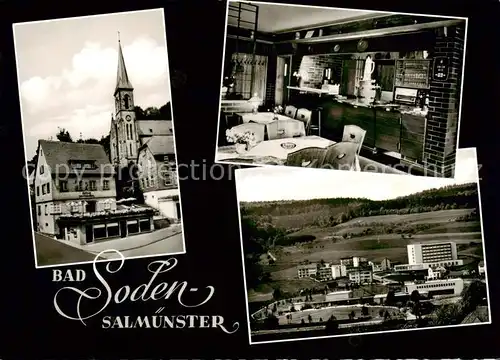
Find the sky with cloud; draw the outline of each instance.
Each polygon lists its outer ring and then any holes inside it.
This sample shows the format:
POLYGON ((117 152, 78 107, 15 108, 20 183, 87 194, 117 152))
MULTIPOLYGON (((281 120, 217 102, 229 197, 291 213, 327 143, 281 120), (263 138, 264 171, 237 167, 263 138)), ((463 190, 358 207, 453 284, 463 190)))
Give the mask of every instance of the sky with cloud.
POLYGON ((236 185, 238 200, 243 201, 301 200, 320 198, 365 198, 375 200, 385 200, 445 186, 459 184, 478 182, 478 162, 475 148, 458 149, 455 175, 455 179, 445 178, 371 173, 367 172, 356 172, 322 169, 305 169, 279 166, 271 167, 262 167, 236 170, 236 185))
POLYGON ((144 108, 151 106, 160 107, 170 100, 170 87, 168 75, 168 59, 164 25, 163 9, 143 11, 15 24, 14 31, 18 75, 27 158, 31 159, 35 153, 38 140, 54 138, 59 128, 66 128, 74 138, 98 138, 109 133, 111 116, 114 111, 114 103, 113 94, 116 82, 118 54, 118 31, 119 33, 128 74, 134 88, 135 104, 144 108))

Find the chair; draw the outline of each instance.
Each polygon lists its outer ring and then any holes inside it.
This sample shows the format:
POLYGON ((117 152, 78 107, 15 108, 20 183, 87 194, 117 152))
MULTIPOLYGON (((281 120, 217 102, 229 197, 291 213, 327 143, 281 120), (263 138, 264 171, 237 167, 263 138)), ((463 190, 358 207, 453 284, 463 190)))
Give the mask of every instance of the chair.
POLYGON ((320 168, 323 163, 323 160, 325 156, 326 150, 325 148, 313 147, 307 147, 288 154, 285 165, 288 166, 304 167, 311 168, 320 168))
POLYGON ((295 117, 297 113, 297 108, 295 106, 289 105, 285 107, 285 115, 291 118, 295 118, 295 117))
POLYGON ((237 132, 244 133, 248 131, 254 133, 256 142, 258 143, 264 141, 266 125, 257 123, 245 123, 232 127, 231 130, 237 132))
POLYGON ((358 147, 355 154, 359 155, 360 152, 363 144, 366 133, 366 130, 365 130, 360 127, 356 125, 346 125, 345 124, 343 133, 342 142, 349 142, 358 144, 358 147))
POLYGON ((284 138, 288 138, 305 136, 305 127, 303 122, 297 120, 291 119, 285 120, 276 120, 266 125, 267 129, 268 139, 270 140, 284 138))
POLYGON ((231 128, 235 126, 240 125, 242 122, 242 117, 234 113, 224 113, 224 115, 226 126, 227 128, 231 128))
POLYGON ((330 168, 340 170, 355 170, 356 166, 357 156, 356 152, 358 145, 357 143, 349 142, 341 142, 329 146, 326 149, 324 160, 321 168, 330 168))

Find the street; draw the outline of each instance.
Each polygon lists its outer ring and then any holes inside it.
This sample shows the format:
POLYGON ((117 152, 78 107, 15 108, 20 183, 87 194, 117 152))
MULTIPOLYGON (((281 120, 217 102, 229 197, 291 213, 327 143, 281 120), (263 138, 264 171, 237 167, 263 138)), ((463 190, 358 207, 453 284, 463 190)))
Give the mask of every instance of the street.
MULTIPOLYGON (((184 250, 183 243, 182 232, 177 234, 169 237, 137 248, 126 250, 122 250, 120 251, 123 255, 126 258, 142 256, 168 254, 181 252, 184 250)), ((118 255, 115 256, 111 254, 110 256, 105 256, 109 259, 117 258, 118 255)))

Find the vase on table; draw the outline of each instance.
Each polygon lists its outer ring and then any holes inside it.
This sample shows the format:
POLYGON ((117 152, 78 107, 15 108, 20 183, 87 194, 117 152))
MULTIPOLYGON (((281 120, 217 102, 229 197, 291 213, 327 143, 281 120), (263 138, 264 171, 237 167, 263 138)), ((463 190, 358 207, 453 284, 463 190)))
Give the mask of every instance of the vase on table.
POLYGON ((241 155, 246 153, 247 151, 247 144, 245 143, 236 143, 235 146, 236 152, 241 155))

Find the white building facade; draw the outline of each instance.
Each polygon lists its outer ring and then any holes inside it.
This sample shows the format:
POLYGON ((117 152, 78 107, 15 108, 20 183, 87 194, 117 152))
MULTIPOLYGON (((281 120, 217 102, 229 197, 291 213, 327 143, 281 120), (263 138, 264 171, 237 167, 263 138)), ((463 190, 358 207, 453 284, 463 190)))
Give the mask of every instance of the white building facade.
POLYGON ((429 263, 434 263, 446 261, 450 261, 457 260, 457 252, 456 243, 452 242, 439 242, 441 243, 415 244, 411 244, 407 245, 408 261, 410 265, 416 264, 429 263))
POLYGON ((454 295, 460 295, 464 288, 464 283, 463 279, 459 278, 455 278, 451 279, 441 279, 422 282, 405 282, 405 293, 410 294, 415 290, 422 292, 426 292, 430 295, 443 295, 447 294, 454 295))

